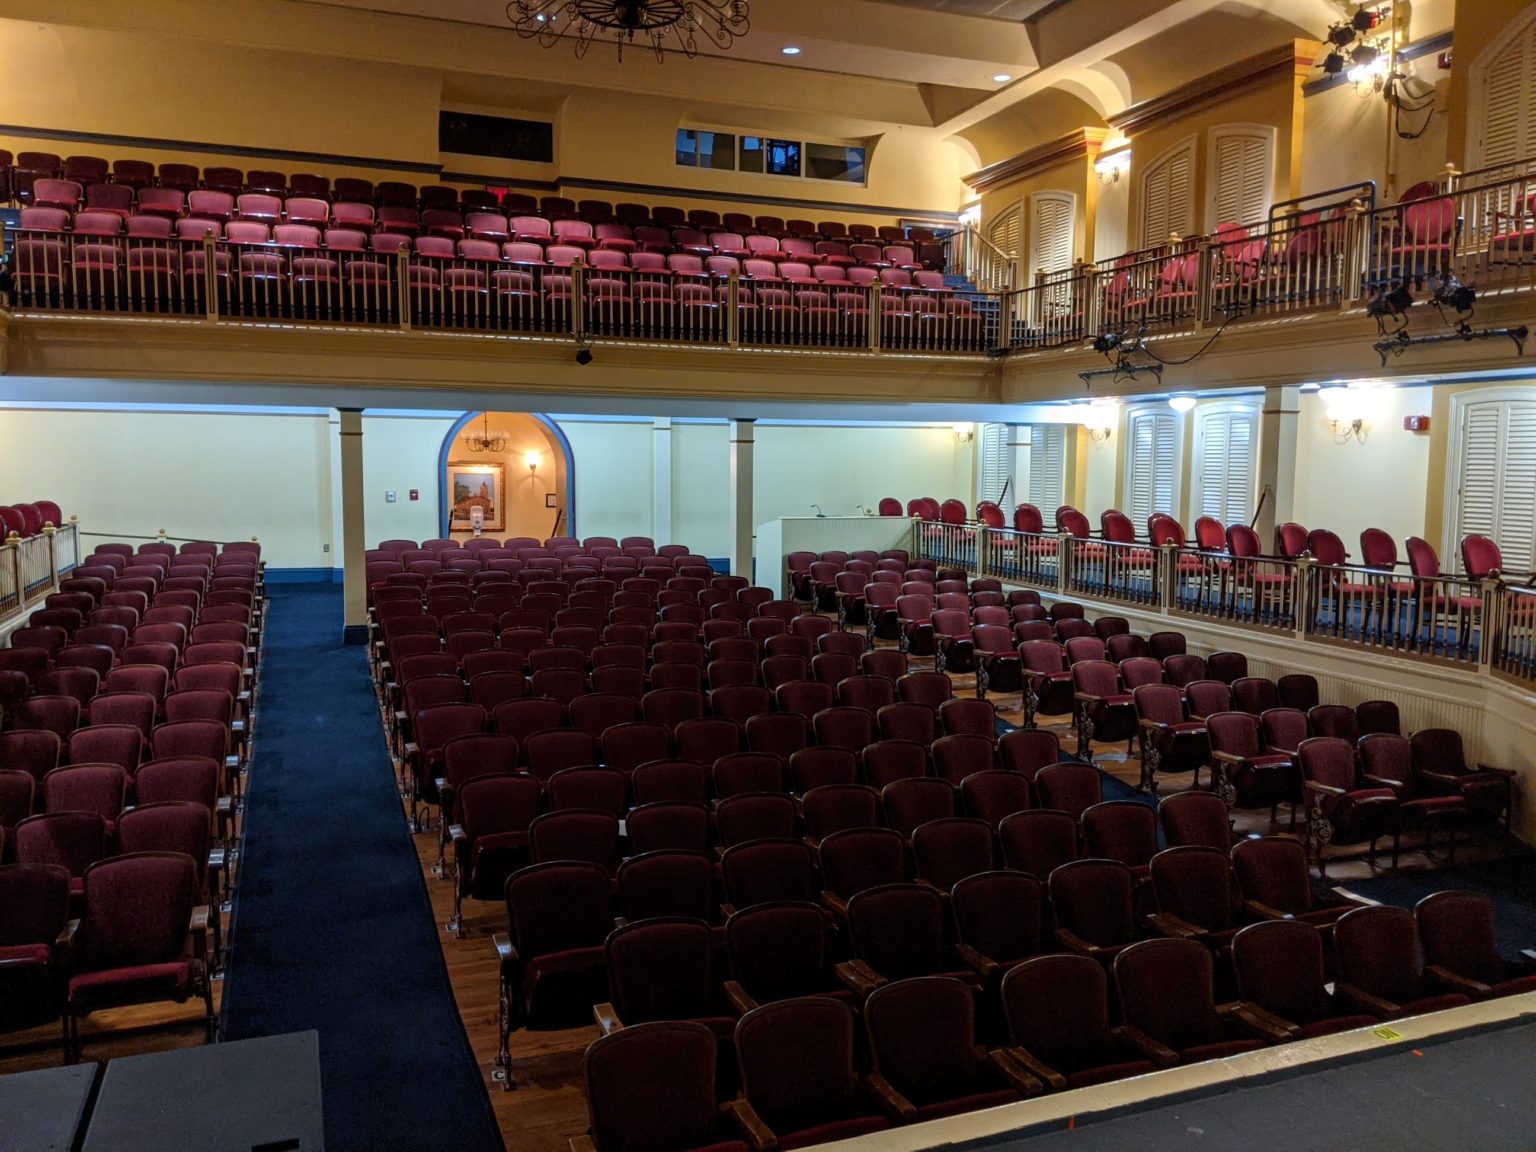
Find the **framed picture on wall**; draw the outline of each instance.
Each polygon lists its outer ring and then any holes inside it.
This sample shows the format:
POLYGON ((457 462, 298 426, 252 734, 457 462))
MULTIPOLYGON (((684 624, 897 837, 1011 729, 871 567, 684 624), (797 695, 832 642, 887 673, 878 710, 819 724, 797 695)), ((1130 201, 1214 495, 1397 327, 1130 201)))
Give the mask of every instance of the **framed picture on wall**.
POLYGON ((461 461, 448 464, 448 487, 450 506, 449 531, 468 531, 473 529, 474 509, 479 508, 483 516, 482 530, 489 532, 505 531, 505 509, 504 468, 502 464, 474 463, 461 461))

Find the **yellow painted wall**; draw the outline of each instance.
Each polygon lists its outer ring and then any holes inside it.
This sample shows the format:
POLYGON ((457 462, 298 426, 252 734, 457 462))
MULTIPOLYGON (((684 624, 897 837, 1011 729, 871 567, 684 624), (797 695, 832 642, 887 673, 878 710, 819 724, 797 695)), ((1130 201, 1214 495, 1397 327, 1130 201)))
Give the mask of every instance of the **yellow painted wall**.
POLYGON ((440 532, 438 450, 456 415, 448 412, 439 417, 397 417, 364 414, 363 423, 365 537, 370 547, 384 539, 404 538, 419 541, 438 537, 440 532), (394 504, 386 501, 386 493, 392 489, 398 495, 394 504), (410 489, 416 489, 420 498, 414 502, 409 500, 410 489))
POLYGON ((981 197, 983 236, 998 216, 1016 204, 1022 204, 1023 222, 1018 260, 1022 276, 1017 282, 1024 285, 1032 283, 1037 269, 1031 260, 1033 244, 1033 210, 1031 197, 1037 192, 1070 192, 1074 199, 1074 259, 1092 259, 1094 236, 1094 215, 1100 186, 1092 167, 1094 154, 1050 166, 987 190, 981 197))
POLYGON ((1501 43, 1511 24, 1530 13, 1529 0, 1461 0, 1455 7, 1454 42, 1454 66, 1450 87, 1446 146, 1448 158, 1464 169, 1468 166, 1469 118, 1471 111, 1471 74, 1475 63, 1492 47, 1501 43))
POLYGON ((151 537, 162 528, 172 537, 236 540, 258 537, 269 567, 331 567, 333 554, 325 550, 332 542, 330 434, 326 416, 0 409, 0 490, 18 499, 45 498, 59 503, 65 516, 79 516, 83 532, 151 537))

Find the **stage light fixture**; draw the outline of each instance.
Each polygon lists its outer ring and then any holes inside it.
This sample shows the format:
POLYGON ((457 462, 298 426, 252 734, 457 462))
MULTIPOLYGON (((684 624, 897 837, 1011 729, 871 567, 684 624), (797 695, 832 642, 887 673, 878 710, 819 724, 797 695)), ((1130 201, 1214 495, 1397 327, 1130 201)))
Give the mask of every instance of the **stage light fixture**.
POLYGON ((1454 274, 1449 274, 1435 284, 1434 300, 1437 305, 1451 308, 1458 313, 1470 312, 1474 305, 1476 297, 1475 285, 1461 283, 1454 274))
POLYGON ((1335 50, 1324 59, 1322 66, 1324 73, 1328 75, 1337 75, 1343 73, 1347 63, 1345 57, 1335 50))
POLYGON ((589 365, 594 359, 593 354, 590 349, 582 348, 575 353, 575 360, 578 365, 583 366, 589 365))
POLYGON ((1118 348, 1122 341, 1121 334, 1109 332, 1097 335, 1092 342, 1094 350, 1102 354, 1107 354, 1118 348))
POLYGON ((1403 285, 1399 284, 1389 289, 1384 289, 1367 302, 1367 314, 1378 319, 1390 316, 1404 316, 1413 305, 1414 299, 1410 291, 1403 285))

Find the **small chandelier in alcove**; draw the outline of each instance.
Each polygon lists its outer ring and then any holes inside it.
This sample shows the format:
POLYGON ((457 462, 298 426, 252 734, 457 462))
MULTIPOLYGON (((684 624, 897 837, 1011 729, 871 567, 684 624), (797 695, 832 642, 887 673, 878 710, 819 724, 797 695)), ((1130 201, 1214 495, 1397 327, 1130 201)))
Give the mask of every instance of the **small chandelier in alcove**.
POLYGON ((507 18, 518 35, 548 48, 567 38, 574 43, 576 57, 584 57, 594 40, 612 38, 616 43, 621 63, 626 44, 648 44, 661 62, 667 50, 679 51, 689 59, 696 58, 700 48, 696 32, 720 50, 730 50, 736 38, 750 31, 748 0, 511 0, 506 7, 507 18))
POLYGON ((508 434, 500 430, 490 431, 488 423, 488 414, 482 412, 482 427, 478 435, 471 429, 464 431, 463 441, 470 452, 500 455, 506 453, 510 440, 508 434))

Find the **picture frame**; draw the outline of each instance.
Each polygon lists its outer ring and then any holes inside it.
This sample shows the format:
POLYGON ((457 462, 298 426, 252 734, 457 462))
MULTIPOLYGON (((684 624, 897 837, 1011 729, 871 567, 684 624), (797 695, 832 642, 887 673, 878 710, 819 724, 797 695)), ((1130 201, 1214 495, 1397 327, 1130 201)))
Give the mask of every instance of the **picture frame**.
POLYGON ((493 533, 505 531, 505 473, 503 464, 460 461, 448 463, 447 485, 450 531, 473 531, 472 508, 482 508, 484 520, 481 526, 484 531, 493 533))

